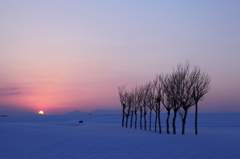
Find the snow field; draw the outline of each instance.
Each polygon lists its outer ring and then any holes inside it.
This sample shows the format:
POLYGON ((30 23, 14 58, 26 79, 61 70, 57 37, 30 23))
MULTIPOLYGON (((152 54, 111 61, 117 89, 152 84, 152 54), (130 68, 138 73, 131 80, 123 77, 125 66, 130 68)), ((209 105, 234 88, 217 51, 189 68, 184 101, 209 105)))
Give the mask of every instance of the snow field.
MULTIPOLYGON (((154 133, 154 123, 152 123, 152 131, 146 130, 140 130, 138 124, 138 129, 121 128, 121 115, 93 115, 71 116, 39 116, 9 117, 0 117, 0 123, 1 127, 0 132, 0 158, 79 158, 83 159, 88 158, 114 158, 123 158, 127 159, 134 158, 196 158, 202 159, 207 158, 228 158, 235 159, 240 158, 240 153, 239 149, 240 143, 240 114, 199 114, 199 135, 194 135, 194 114, 189 114, 186 126, 186 134, 181 136, 181 121, 177 117, 177 135, 166 134, 165 121, 166 115, 161 113, 162 126, 163 134, 154 133), (78 123, 79 120, 84 120, 82 124, 78 123)), ((170 123, 170 130, 172 134, 171 121, 170 123)))

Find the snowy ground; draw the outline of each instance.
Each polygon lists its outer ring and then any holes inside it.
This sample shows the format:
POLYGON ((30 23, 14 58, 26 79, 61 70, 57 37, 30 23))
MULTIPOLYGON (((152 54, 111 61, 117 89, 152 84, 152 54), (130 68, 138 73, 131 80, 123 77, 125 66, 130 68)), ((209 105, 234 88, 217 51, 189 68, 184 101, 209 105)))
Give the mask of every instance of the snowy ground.
POLYGON ((177 135, 169 134, 165 134, 165 123, 166 115, 162 113, 162 120, 163 134, 159 134, 153 131, 125 128, 121 128, 121 115, 93 115, 71 116, 36 116, 14 117, 0 117, 0 158, 54 158, 78 158, 82 159, 89 158, 102 158, 107 159, 122 158, 126 159, 139 158, 195 158, 214 158, 218 159, 223 158, 229 159, 240 158, 240 114, 232 114, 199 114, 199 135, 194 135, 194 131, 193 114, 189 114, 186 126, 186 135, 180 135, 181 127, 180 119, 178 117, 177 128, 177 135), (84 120, 83 124, 78 123, 79 120, 84 120))

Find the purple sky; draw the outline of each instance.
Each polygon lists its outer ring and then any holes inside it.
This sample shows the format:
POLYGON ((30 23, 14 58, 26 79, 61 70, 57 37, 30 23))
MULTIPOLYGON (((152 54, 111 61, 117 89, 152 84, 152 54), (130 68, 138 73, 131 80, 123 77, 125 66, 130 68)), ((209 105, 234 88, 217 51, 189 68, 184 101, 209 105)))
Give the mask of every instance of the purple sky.
POLYGON ((227 0, 177 1, 168 1, 164 2, 152 1, 118 1, 102 0, 89 1, 73 0, 69 1, 57 0, 10 0, 0 0, 0 114, 15 112, 37 112, 42 109, 47 114, 60 114, 75 110, 90 111, 97 109, 120 109, 117 86, 128 83, 129 89, 136 84, 142 84, 154 78, 157 73, 170 73, 177 64, 189 60, 191 64, 199 66, 211 76, 211 90, 200 104, 199 112, 209 112, 225 110, 240 112, 240 19, 240 2, 236 0, 225 1, 227 0))

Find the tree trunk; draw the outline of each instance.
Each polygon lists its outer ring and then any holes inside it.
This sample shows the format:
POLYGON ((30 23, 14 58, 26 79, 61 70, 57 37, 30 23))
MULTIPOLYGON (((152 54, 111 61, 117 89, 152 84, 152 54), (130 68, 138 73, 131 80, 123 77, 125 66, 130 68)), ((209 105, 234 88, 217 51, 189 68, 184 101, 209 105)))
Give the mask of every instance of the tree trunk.
POLYGON ((150 121, 149 126, 149 131, 151 131, 151 127, 152 115, 152 110, 150 108, 150 119, 149 123, 150 121))
POLYGON ((177 113, 178 112, 174 110, 174 115, 172 124, 173 128, 173 134, 176 134, 176 125, 175 124, 177 113))
POLYGON ((131 121, 130 128, 132 128, 133 115, 133 111, 131 111, 131 121))
POLYGON ((146 114, 148 113, 144 113, 144 128, 146 131, 146 114))
POLYGON ((159 134, 161 134, 162 133, 161 126, 160 113, 160 108, 158 111, 158 118, 159 130, 159 134))
POLYGON ((156 110, 155 123, 155 133, 157 130, 157 110, 156 110))
POLYGON ((140 108, 140 128, 142 131, 142 110, 140 108))
POLYGON ((168 113, 166 121, 167 130, 167 134, 171 133, 169 131, 169 120, 170 114, 170 110, 166 110, 168 111, 167 115, 168 113))
POLYGON ((125 115, 125 108, 123 108, 122 113, 122 127, 124 127, 124 123, 125 115))
POLYGON ((198 127, 197 123, 198 117, 198 102, 196 102, 195 107, 195 135, 199 134, 198 133, 198 127))
POLYGON ((137 129, 137 112, 135 112, 135 129, 137 129))
POLYGON ((184 110, 184 116, 182 120, 182 134, 186 133, 185 132, 185 126, 187 115, 187 110, 184 110))
POLYGON ((128 120, 129 114, 127 114, 126 117, 126 122, 125 125, 127 129, 128 126, 128 120))

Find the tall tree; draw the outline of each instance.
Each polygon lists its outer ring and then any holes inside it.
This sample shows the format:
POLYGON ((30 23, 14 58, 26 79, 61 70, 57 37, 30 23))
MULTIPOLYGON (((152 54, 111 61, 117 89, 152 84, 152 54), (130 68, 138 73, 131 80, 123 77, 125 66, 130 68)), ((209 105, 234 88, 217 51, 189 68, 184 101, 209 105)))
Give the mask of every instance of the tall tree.
POLYGON ((177 113, 181 106, 178 104, 177 99, 177 94, 178 92, 176 87, 175 86, 176 81, 173 76, 169 76, 168 80, 167 78, 167 83, 168 87, 165 87, 165 89, 169 105, 170 105, 172 110, 173 110, 174 116, 172 120, 173 132, 173 134, 176 134, 176 126, 175 124, 177 113))
POLYGON ((162 108, 161 107, 161 103, 165 104, 166 96, 164 90, 164 78, 165 78, 164 74, 159 74, 161 75, 157 75, 155 81, 154 80, 154 85, 156 89, 155 101, 156 105, 156 110, 158 122, 159 130, 160 135, 162 133, 161 124, 161 116, 160 116, 162 108))
POLYGON ((178 110, 182 107, 181 103, 179 99, 181 99, 182 92, 184 91, 185 83, 184 81, 187 77, 189 73, 189 67, 190 65, 188 61, 184 64, 186 65, 180 64, 178 64, 176 70, 173 70, 172 74, 170 75, 168 79, 168 83, 167 83, 169 86, 167 91, 166 91, 168 95, 171 102, 171 105, 174 112, 173 123, 172 121, 173 130, 173 134, 176 134, 176 127, 175 122, 176 124, 176 118, 178 110))
POLYGON ((193 69, 186 77, 183 81, 184 85, 180 94, 179 103, 181 104, 182 110, 179 111, 179 113, 182 119, 182 134, 186 133, 185 132, 185 125, 188 111, 191 106, 195 105, 195 132, 196 136, 198 132, 197 129, 197 125, 198 101, 201 99, 203 99, 203 97, 209 90, 210 78, 205 72, 201 72, 200 68, 197 66, 196 65, 193 69))
POLYGON ((196 68, 190 72, 188 71, 186 75, 184 76, 182 76, 181 83, 182 81, 181 89, 179 95, 179 100, 178 98, 179 103, 181 106, 182 110, 179 110, 180 117, 182 118, 182 134, 186 133, 185 132, 185 127, 187 115, 189 108, 194 105, 194 101, 192 97, 194 83, 196 82, 198 74, 196 70, 196 68))
POLYGON ((210 89, 210 80, 211 82, 210 76, 206 73, 201 71, 199 67, 196 67, 195 70, 197 72, 196 74, 198 75, 196 79, 196 83, 195 81, 193 88, 193 92, 192 96, 195 102, 195 135, 199 134, 198 133, 198 128, 197 124, 198 116, 198 102, 201 100, 203 100, 204 96, 210 89))
POLYGON ((169 123, 170 113, 172 109, 173 105, 171 93, 168 92, 172 92, 170 90, 170 86, 172 85, 168 84, 169 78, 168 80, 169 76, 167 75, 160 75, 158 78, 159 82, 161 83, 161 87, 159 95, 160 93, 161 95, 161 101, 164 107, 167 111, 166 127, 166 131, 168 135, 170 133, 169 128, 169 123))

